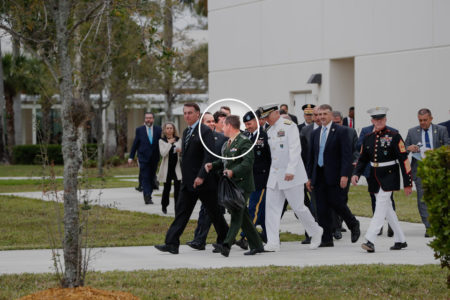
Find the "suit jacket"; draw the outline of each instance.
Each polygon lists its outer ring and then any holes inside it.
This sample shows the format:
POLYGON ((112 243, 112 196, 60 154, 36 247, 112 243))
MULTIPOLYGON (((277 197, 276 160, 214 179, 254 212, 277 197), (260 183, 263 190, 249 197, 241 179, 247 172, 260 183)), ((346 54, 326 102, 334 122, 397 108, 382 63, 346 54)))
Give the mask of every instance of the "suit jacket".
POLYGON ((214 140, 215 144, 213 152, 218 155, 221 155, 221 152, 223 144, 229 139, 223 135, 225 134, 223 134, 219 132, 213 131, 214 140))
POLYGON ((212 181, 212 176, 209 176, 204 167, 206 163, 212 162, 215 158, 204 148, 199 136, 199 125, 204 144, 210 149, 214 149, 214 139, 212 130, 207 126, 203 124, 197 124, 193 131, 191 136, 187 144, 185 143, 186 137, 189 127, 185 129, 183 133, 182 144, 181 166, 182 180, 181 188, 192 192, 203 189, 214 190, 215 186, 212 181), (204 179, 203 184, 194 189, 193 186, 194 180, 198 177, 204 179))
POLYGON ((345 128, 349 135, 349 139, 351 143, 352 147, 352 163, 356 163, 358 159, 359 155, 359 150, 361 150, 357 148, 358 140, 358 136, 356 131, 354 128, 346 127, 345 128))
MULTIPOLYGON (((433 149, 439 148, 444 145, 449 145, 450 143, 449 136, 446 128, 440 125, 431 124, 431 128, 433 144, 433 149)), ((406 138, 405 143, 406 148, 412 145, 416 145, 420 142, 422 142, 422 131, 420 126, 416 126, 408 130, 408 133, 406 138)), ((411 164, 413 179, 416 180, 417 178, 417 171, 418 163, 417 159, 413 157, 411 164)))
MULTIPOLYGON (((217 160, 213 162, 213 171, 218 171, 220 172, 224 169, 228 169, 232 171, 233 175, 231 179, 235 182, 238 187, 242 189, 246 193, 252 193, 255 189, 253 174, 254 154, 252 150, 246 155, 237 159, 227 160, 217 160)), ((248 151, 252 146, 252 142, 240 132, 232 142, 228 148, 227 143, 222 146, 222 156, 227 157, 236 157, 248 151)))
MULTIPOLYGON (((255 158, 253 168, 253 173, 255 185, 255 190, 260 190, 266 187, 269 175, 271 162, 271 155, 270 148, 268 142, 268 137, 266 133, 261 126, 258 139, 253 150, 255 158)), ((256 136, 249 138, 253 145, 256 139, 256 136)), ((246 132, 247 137, 251 133, 246 132)))
POLYGON ((309 150, 310 150, 311 137, 312 133, 314 130, 314 123, 313 123, 303 127, 300 133, 300 138, 302 150, 301 154, 303 162, 304 162, 305 166, 307 166, 307 162, 310 156, 309 150))
POLYGON ((445 127, 446 127, 448 134, 449 138, 450 136, 450 120, 448 120, 448 121, 440 123, 438 124, 445 127))
POLYGON ((288 113, 289 116, 293 122, 297 125, 298 125, 298 120, 296 116, 292 114, 290 114, 288 113))
MULTIPOLYGON (((353 168, 352 163, 352 146, 349 140, 349 135, 345 128, 334 123, 332 123, 326 142, 323 156, 324 162, 324 173, 326 184, 331 185, 339 185, 341 176, 345 176, 350 177, 353 168)), ((310 158, 308 161, 308 175, 313 185, 315 185, 317 178, 318 159, 319 151, 321 130, 322 126, 321 126, 312 133, 310 149, 310 158)))
POLYGON ((134 159, 137 150, 137 152, 139 163, 153 163, 158 162, 160 157, 159 142, 161 135, 162 130, 159 126, 153 125, 153 131, 152 133, 153 137, 151 145, 148 136, 147 127, 144 125, 136 128, 135 137, 130 153, 130 158, 134 159))
MULTIPOLYGON (((345 117, 343 120, 343 126, 349 127, 349 117, 345 117)), ((353 127, 351 128, 355 128, 355 119, 352 120, 353 124, 352 123, 353 127)))

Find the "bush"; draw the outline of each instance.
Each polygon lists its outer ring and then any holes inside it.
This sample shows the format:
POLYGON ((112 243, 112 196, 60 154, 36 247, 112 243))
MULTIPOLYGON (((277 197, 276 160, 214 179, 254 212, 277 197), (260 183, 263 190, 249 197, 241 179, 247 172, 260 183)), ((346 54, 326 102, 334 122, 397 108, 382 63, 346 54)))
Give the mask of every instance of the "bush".
MULTIPOLYGON (((13 147, 13 164, 35 164, 39 165, 43 163, 43 159, 41 151, 41 145, 18 145, 13 147)), ((49 163, 53 162, 55 164, 59 165, 63 164, 62 148, 61 145, 51 144, 49 145, 42 145, 43 148, 46 148, 49 163)), ((87 157, 92 160, 96 159, 97 144, 86 144, 82 151, 86 151, 87 157)))
POLYGON ((123 159, 116 155, 113 156, 107 160, 107 165, 118 166, 125 163, 126 162, 125 159, 123 159))
POLYGON ((429 221, 431 226, 430 231, 436 237, 428 244, 435 250, 435 257, 440 260, 442 268, 447 268, 449 271, 447 278, 447 286, 450 287, 450 222, 449 218, 450 196, 450 146, 444 146, 432 151, 427 152, 427 156, 419 165, 418 174, 422 181, 424 192, 424 201, 427 205, 429 214, 429 221))

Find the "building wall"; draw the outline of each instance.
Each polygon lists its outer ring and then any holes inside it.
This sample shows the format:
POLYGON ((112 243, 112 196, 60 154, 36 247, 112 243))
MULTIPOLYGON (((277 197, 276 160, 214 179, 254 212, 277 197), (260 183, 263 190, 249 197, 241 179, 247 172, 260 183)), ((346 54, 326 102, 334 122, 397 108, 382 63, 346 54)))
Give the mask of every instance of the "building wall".
POLYGON ((210 0, 208 20, 209 24, 209 87, 210 101, 230 97, 245 100, 252 107, 271 102, 293 102, 292 92, 310 92, 313 103, 329 103, 346 114, 349 107, 355 105, 356 113, 356 124, 358 128, 370 123, 366 111, 369 107, 385 105, 390 108, 389 123, 405 134, 408 128, 417 124, 416 111, 424 105, 432 110, 438 122, 449 119, 450 93, 448 82, 450 34, 450 1, 442 0, 273 0, 210 0), (305 84, 312 73, 322 73, 322 86, 305 84))

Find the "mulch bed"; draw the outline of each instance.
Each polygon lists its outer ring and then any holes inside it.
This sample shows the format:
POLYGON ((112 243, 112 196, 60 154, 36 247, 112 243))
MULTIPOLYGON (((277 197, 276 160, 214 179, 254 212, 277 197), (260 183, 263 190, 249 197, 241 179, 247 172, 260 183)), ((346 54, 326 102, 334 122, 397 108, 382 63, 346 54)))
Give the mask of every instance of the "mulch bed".
POLYGON ((54 288, 42 291, 29 295, 23 297, 18 300, 57 300, 61 299, 68 300, 108 300, 112 299, 117 300, 139 300, 139 298, 129 293, 124 292, 120 291, 107 291, 93 288, 89 287, 79 287, 75 288, 54 288))

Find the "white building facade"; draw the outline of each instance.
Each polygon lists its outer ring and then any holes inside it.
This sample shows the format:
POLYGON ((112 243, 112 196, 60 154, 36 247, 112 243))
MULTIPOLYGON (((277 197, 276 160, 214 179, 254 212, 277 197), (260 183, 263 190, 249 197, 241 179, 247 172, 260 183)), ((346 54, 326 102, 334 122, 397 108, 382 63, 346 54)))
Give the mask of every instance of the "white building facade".
POLYGON ((370 124, 370 119, 366 112, 370 107, 381 106, 389 107, 388 124, 393 127, 399 129, 404 138, 408 128, 418 125, 417 110, 426 107, 432 111, 435 123, 447 121, 450 116, 450 1, 446 0, 210 0, 208 16, 209 36, 209 89, 210 101, 226 98, 237 98, 245 101, 254 108, 265 103, 289 103, 289 111, 302 119, 301 106, 306 103, 321 104, 327 103, 346 116, 349 108, 354 105, 357 131, 370 124), (322 84, 307 84, 311 74, 321 74, 322 84))

